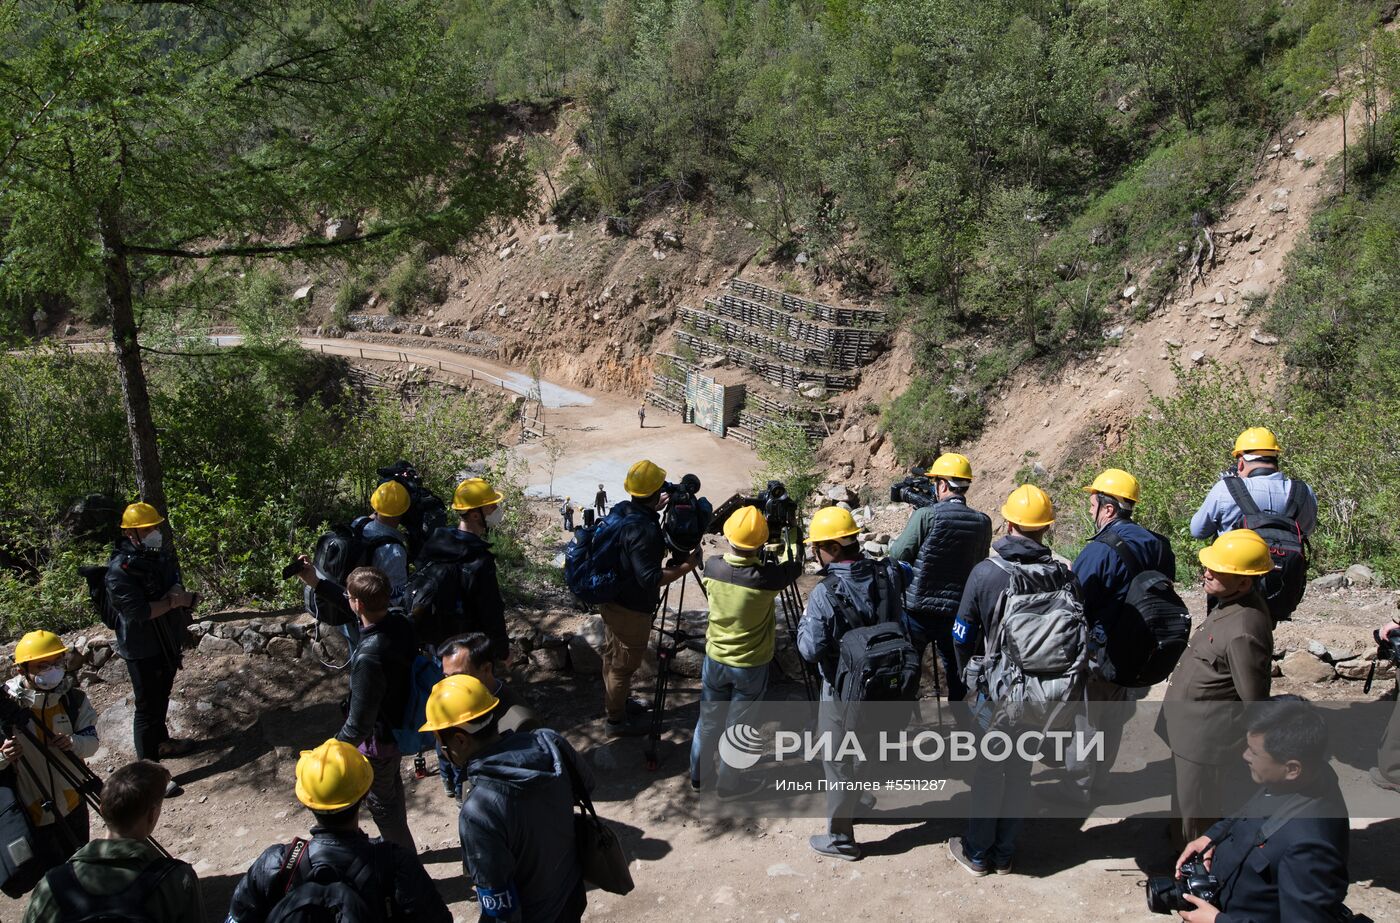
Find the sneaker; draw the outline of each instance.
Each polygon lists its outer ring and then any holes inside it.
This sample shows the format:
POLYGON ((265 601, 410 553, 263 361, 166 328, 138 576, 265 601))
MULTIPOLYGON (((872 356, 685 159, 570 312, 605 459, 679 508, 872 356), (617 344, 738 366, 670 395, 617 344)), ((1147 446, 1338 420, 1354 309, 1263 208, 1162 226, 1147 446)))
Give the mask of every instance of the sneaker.
POLYGON ((821 855, 846 861, 856 861, 862 858, 862 854, 857 844, 852 840, 843 837, 839 838, 829 834, 811 836, 809 840, 809 845, 811 849, 821 855))
POLYGON ((700 791, 702 787, 701 779, 691 776, 689 779, 689 784, 692 791, 700 791))
POLYGON ((975 877, 983 877, 989 874, 989 870, 986 865, 973 860, 967 855, 964 840, 960 837, 951 837, 948 841, 948 850, 951 857, 970 874, 975 877))
POLYGON ((1373 784, 1383 789, 1394 792, 1400 793, 1400 782, 1394 781, 1389 778, 1383 773, 1379 767, 1373 767, 1369 773, 1369 777, 1373 784))
POLYGON ((172 777, 167 783, 164 796, 166 798, 173 798, 183 794, 183 789, 172 777))
POLYGON ((1013 863, 1009 862, 1003 866, 993 866, 993 872, 997 875, 1008 875, 1013 873, 1013 863))
POLYGON ((649 725, 639 722, 631 718, 620 720, 606 719, 605 726, 608 735, 614 738, 645 736, 649 731, 649 725))

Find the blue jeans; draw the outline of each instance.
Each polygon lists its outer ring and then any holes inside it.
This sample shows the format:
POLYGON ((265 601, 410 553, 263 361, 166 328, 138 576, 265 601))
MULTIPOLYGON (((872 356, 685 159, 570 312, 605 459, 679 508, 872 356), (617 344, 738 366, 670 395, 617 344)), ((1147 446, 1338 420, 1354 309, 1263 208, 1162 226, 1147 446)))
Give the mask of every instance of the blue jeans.
MULTIPOLYGON (((1016 840, 1024 823, 1024 816, 1030 797, 1031 764, 1013 754, 1010 758, 1000 761, 979 759, 975 767, 971 787, 971 813, 964 842, 967 857, 974 862, 991 868, 1008 866, 1012 861, 1016 840)), ((979 694, 973 715, 982 731, 987 731, 992 715, 992 706, 985 696, 979 694)))
POLYGON ((946 693, 949 702, 964 702, 968 691, 961 678, 956 658, 952 632, 955 618, 947 616, 927 616, 921 622, 906 614, 904 618, 904 624, 922 666, 925 650, 931 646, 936 649, 942 661, 947 685, 946 693))
MULTIPOLYGON (((692 779, 704 781, 710 777, 720 736, 727 727, 743 723, 755 702, 761 699, 766 690, 769 664, 756 667, 735 667, 718 662, 706 656, 702 671, 702 692, 699 716, 693 736, 690 758, 690 774, 692 779)), ((733 771, 725 762, 720 761, 717 783, 721 788, 731 784, 733 771)))

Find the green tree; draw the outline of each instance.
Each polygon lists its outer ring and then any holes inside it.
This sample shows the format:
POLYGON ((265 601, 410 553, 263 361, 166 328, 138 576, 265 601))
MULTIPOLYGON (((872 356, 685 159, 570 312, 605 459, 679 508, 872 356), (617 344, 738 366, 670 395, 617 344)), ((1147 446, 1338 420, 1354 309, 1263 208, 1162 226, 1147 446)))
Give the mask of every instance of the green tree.
POLYGON ((983 226, 982 262, 984 267, 984 300, 993 316, 1000 314, 1015 323, 1033 352, 1040 350, 1041 298, 1052 277, 1052 271, 1045 258, 1047 197, 1043 192, 1028 185, 999 188, 992 194, 983 226))
POLYGON ((177 283, 188 266, 259 258, 350 259, 369 246, 391 252, 421 240, 447 250, 468 241, 493 216, 523 213, 529 198, 528 178, 515 151, 501 147, 481 111, 476 76, 442 38, 441 5, 433 0, 296 0, 273 8, 253 0, 60 3, 14 0, 0 7, 0 216, 4 215, 0 283, 10 295, 70 291, 99 279, 108 305, 138 491, 161 510, 167 507, 158 442, 141 355, 142 314, 151 280, 177 283), (364 226, 351 235, 321 233, 326 217, 363 218, 364 226))

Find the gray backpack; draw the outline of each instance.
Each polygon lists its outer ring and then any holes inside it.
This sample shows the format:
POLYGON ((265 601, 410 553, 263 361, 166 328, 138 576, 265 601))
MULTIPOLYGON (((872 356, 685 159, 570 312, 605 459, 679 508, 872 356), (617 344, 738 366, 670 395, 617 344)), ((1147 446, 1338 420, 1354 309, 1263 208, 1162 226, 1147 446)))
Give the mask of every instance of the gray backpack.
POLYGON ((1061 730, 1073 724, 1073 704, 1085 696, 1090 663, 1087 644, 1088 626, 1079 585, 1067 567, 1058 562, 1023 564, 993 556, 992 561, 1008 573, 1011 582, 1000 600, 996 625, 989 636, 985 655, 981 658, 980 687, 996 705, 1002 723, 1041 730, 1061 730))

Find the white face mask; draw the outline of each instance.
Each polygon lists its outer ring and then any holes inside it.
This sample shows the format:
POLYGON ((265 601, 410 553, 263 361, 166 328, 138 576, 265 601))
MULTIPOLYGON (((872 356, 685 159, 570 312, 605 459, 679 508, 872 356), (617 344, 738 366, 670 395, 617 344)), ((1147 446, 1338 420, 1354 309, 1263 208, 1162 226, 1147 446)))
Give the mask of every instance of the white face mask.
POLYGON ((504 516, 504 508, 498 504, 490 513, 486 514, 484 518, 487 525, 493 528, 498 526, 503 522, 504 516))
POLYGON ((43 670, 33 676, 32 680, 36 688, 47 691, 57 688, 65 678, 66 672, 61 665, 54 665, 43 670))
POLYGON ((163 533, 157 529, 146 535, 141 542, 146 549, 153 551, 157 551, 161 549, 163 545, 163 533))

